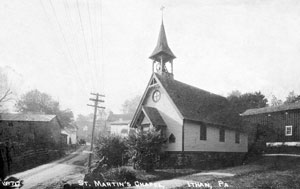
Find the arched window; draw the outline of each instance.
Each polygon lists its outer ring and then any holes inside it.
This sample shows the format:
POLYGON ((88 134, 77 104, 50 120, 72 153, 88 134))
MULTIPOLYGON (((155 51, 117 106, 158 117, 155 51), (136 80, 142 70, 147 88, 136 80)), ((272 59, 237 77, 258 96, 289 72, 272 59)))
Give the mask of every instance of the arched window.
POLYGON ((175 143, 176 141, 176 137, 172 134, 170 134, 169 139, 169 143, 175 143))

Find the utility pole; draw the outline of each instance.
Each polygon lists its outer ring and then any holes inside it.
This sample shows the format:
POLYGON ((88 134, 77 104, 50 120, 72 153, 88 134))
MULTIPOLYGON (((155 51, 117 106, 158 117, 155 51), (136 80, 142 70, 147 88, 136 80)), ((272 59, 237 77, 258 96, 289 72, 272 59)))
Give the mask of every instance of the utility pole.
POLYGON ((91 145, 89 157, 88 168, 88 172, 90 172, 92 155, 94 139, 94 132, 96 123, 97 113, 97 109, 99 108, 104 109, 106 108, 102 106, 98 106, 98 103, 104 102, 105 101, 98 98, 100 97, 104 97, 106 96, 96 93, 92 93, 90 94, 96 96, 96 99, 91 98, 88 100, 94 101, 94 105, 92 105, 86 104, 89 106, 94 107, 94 114, 93 123, 92 134, 91 145))

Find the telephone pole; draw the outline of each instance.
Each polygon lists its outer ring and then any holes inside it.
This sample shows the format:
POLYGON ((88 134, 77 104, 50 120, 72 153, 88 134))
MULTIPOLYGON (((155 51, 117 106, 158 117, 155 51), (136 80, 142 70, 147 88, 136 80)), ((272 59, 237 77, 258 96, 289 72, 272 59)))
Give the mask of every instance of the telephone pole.
POLYGON ((97 110, 98 108, 103 109, 104 109, 106 108, 102 106, 98 106, 98 103, 104 102, 104 100, 101 100, 100 97, 104 97, 106 96, 96 93, 92 93, 90 94, 96 96, 95 100, 94 98, 92 98, 88 99, 94 102, 94 105, 92 105, 86 104, 89 106, 94 107, 94 114, 93 123, 92 134, 91 145, 89 157, 88 167, 88 171, 90 172, 92 155, 94 139, 94 133, 96 122, 97 114, 97 110))

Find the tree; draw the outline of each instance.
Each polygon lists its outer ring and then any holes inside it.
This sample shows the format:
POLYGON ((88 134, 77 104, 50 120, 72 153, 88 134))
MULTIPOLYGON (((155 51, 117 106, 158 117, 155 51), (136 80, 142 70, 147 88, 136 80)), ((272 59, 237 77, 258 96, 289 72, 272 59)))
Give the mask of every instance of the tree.
POLYGON ((271 100, 271 104, 269 105, 274 106, 278 106, 283 104, 282 100, 278 99, 277 97, 273 95, 271 100))
POLYGON ((59 110, 56 112, 54 112, 55 116, 56 114, 58 118, 59 119, 61 124, 65 127, 65 126, 68 127, 71 125, 73 125, 74 121, 74 116, 73 112, 69 109, 64 109, 66 110, 59 110))
POLYGON ((131 154, 135 154, 133 160, 136 168, 139 168, 148 172, 154 170, 156 162, 157 157, 162 154, 162 149, 164 144, 166 140, 165 137, 162 136, 160 131, 158 131, 154 128, 147 131, 143 131, 139 130, 135 133, 129 135, 128 142, 129 147, 131 154))
POLYGON ((35 89, 36 90, 32 90, 23 95, 22 95, 21 99, 17 102, 17 109, 21 112, 26 113, 30 113, 30 112, 34 113, 38 113, 53 114, 59 111, 59 102, 53 100, 51 96, 45 93, 43 93, 35 89))
POLYGON ((238 115, 244 112, 248 109, 259 108, 266 107, 267 105, 267 100, 264 95, 260 92, 248 93, 237 95, 233 95, 238 93, 235 93, 237 92, 230 94, 227 98, 229 102, 228 109, 224 114, 229 122, 231 122, 231 125, 241 129, 247 132, 248 132, 250 140, 251 139, 256 140, 255 137, 257 137, 253 134, 256 133, 256 127, 254 127, 246 122, 244 122, 244 119, 240 116, 238 115))
POLYGON ((236 97, 238 98, 243 95, 242 94, 240 91, 236 90, 232 91, 228 96, 229 101, 230 99, 236 97))
POLYGON ((139 96, 136 96, 131 99, 125 101, 122 105, 122 112, 125 114, 132 114, 132 116, 135 112, 137 108, 141 98, 141 96, 137 95, 139 96))
MULTIPOLYGON (((255 92, 253 93, 248 93, 242 94, 238 96, 230 94, 227 98, 229 101, 229 105, 232 111, 236 113, 233 114, 239 114, 245 112, 247 109, 260 108, 266 107, 268 102, 264 95, 260 92, 255 92)), ((248 122, 244 122, 244 121, 239 115, 238 124, 242 126, 243 130, 247 132, 248 134, 248 138, 249 152, 247 157, 249 157, 254 154, 256 154, 259 150, 260 152, 264 149, 263 146, 266 143, 263 143, 267 131, 271 131, 265 128, 264 127, 265 131, 260 129, 262 128, 257 125, 254 125, 248 122)))
POLYGON ((295 94, 295 92, 293 91, 291 91, 286 98, 285 102, 283 103, 286 104, 299 103, 300 101, 300 95, 295 94))
POLYGON ((59 103, 58 101, 53 100, 51 96, 46 93, 42 93, 36 89, 30 91, 23 95, 22 95, 21 99, 17 102, 16 106, 18 110, 19 111, 23 113, 35 113, 48 114, 52 114, 57 115, 58 118, 63 126, 64 127, 69 127, 71 123, 72 124, 74 120, 74 116, 72 111, 69 109, 64 110, 60 110, 59 103))
POLYGON ((234 94, 238 94, 235 92, 230 94, 227 98, 229 101, 231 107, 238 113, 242 113, 248 109, 266 107, 268 101, 263 94, 259 91, 260 92, 248 93, 242 94, 237 96, 234 94))
POLYGON ((0 69, 0 107, 3 111, 3 108, 6 102, 8 102, 8 101, 12 100, 12 92, 9 86, 8 82, 8 78, 6 74, 0 69))

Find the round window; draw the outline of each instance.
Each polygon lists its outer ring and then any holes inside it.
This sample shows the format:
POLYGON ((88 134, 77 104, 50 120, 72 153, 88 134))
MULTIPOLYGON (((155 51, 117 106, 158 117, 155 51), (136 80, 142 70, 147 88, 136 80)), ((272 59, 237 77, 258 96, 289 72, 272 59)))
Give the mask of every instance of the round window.
POLYGON ((156 90, 156 92, 155 90, 152 97, 154 102, 158 102, 160 99, 160 95, 161 97, 160 91, 156 90))

